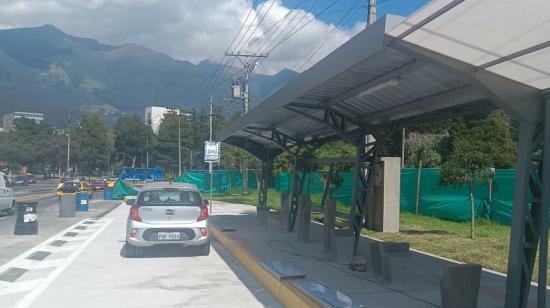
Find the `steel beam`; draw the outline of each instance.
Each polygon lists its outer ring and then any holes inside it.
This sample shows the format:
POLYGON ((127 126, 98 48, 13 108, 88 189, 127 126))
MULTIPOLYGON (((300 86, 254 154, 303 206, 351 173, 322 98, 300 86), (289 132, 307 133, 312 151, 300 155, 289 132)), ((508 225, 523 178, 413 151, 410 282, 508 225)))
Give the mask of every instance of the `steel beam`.
POLYGON ((369 205, 368 203, 369 193, 373 191, 371 186, 374 176, 374 172, 371 171, 375 162, 379 159, 378 152, 383 140, 377 136, 374 144, 357 145, 356 159, 354 171, 354 177, 352 191, 352 202, 350 214, 350 219, 354 232, 355 238, 353 250, 353 255, 357 255, 358 248, 361 235, 361 231, 365 225, 367 209, 369 205))
POLYGON ((289 207, 289 215, 287 232, 293 232, 295 223, 298 212, 298 207, 299 197, 302 193, 303 190, 306 173, 303 169, 303 164, 302 159, 299 155, 295 155, 294 160, 292 174, 291 189, 289 199, 290 206, 289 207))
MULTIPOLYGON (((550 110, 546 109, 544 122, 538 126, 526 122, 520 123, 514 204, 512 215, 512 228, 510 238, 510 251, 509 255, 505 306, 509 308, 514 307, 526 307, 532 278, 536 255, 540 240, 543 239, 547 242, 539 246, 546 252, 547 247, 548 217, 548 207, 549 193, 546 185, 550 180, 550 130, 547 126, 546 119, 550 120, 550 110), (542 159, 538 153, 542 150, 543 154, 542 159)), ((539 277, 539 291, 538 295, 539 307, 545 307, 544 299, 540 297, 546 297, 546 260, 540 260, 543 269, 539 269, 539 274, 543 273, 544 277, 539 277)), ((542 259, 547 259, 546 253, 540 251, 542 259)))
POLYGON ((261 166, 259 182, 258 193, 257 212, 258 218, 262 221, 267 219, 267 213, 268 209, 267 202, 267 196, 268 192, 269 180, 271 176, 272 168, 272 161, 269 157, 269 155, 265 155, 269 158, 262 161, 261 166))
MULTIPOLYGON (((540 238, 539 261, 539 276, 537 294, 537 305, 539 308, 546 307, 547 268, 548 258, 548 224, 550 196, 550 190, 547 188, 550 187, 550 149, 546 147, 543 151, 542 184, 543 182, 542 196, 542 200, 540 212, 540 238)), ((545 96, 544 129, 543 145, 550 145, 550 96, 545 96)))

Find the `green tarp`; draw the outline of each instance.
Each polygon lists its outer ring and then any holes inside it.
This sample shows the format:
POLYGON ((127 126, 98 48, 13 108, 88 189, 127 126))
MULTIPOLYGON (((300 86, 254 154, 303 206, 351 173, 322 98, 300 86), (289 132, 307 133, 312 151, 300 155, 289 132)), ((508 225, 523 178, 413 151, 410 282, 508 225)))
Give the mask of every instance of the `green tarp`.
POLYGON ((129 196, 137 196, 138 192, 138 191, 124 181, 119 179, 113 188, 112 199, 117 200, 122 200, 124 197, 129 196))
MULTIPOLYGON (((226 192, 235 189, 240 189, 242 186, 242 174, 238 171, 214 170, 212 192, 226 192)), ((196 185, 199 190, 204 193, 210 192, 210 181, 211 177, 208 171, 187 171, 177 178, 176 177, 175 182, 186 183, 190 183, 196 185)), ((256 189, 257 183, 256 174, 253 172, 248 172, 248 185, 249 189, 256 189)))
MULTIPOLYGON (((443 219, 459 221, 470 221, 469 195, 466 187, 439 186, 439 169, 429 168, 423 168, 421 177, 419 209, 421 214, 438 217, 443 219)), ((515 170, 498 169, 493 180, 492 201, 489 201, 489 190, 488 185, 475 185, 474 191, 476 214, 477 218, 488 219, 501 224, 510 224, 514 192, 515 170)), ((401 188, 400 205, 402 211, 415 212, 417 179, 418 172, 417 168, 403 168, 401 172, 401 188)), ((345 172, 340 174, 342 178, 342 185, 331 195, 338 201, 350 207, 353 182, 353 172, 345 172)), ((305 176, 304 194, 321 194, 323 189, 323 179, 318 173, 312 173, 305 176)), ((290 173, 281 173, 275 176, 274 185, 277 190, 289 192, 292 180, 290 173)))

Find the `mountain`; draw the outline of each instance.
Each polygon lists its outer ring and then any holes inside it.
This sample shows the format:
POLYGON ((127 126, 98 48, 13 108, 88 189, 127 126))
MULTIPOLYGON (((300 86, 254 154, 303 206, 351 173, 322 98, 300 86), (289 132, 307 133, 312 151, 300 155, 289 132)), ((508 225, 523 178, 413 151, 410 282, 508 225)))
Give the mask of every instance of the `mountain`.
MULTIPOLYGON (((61 126, 65 125, 66 113, 82 114, 87 111, 97 111, 103 113, 110 122, 122 115, 138 115, 143 118, 145 106, 180 106, 187 110, 204 107, 204 101, 212 94, 216 101, 224 104, 224 110, 228 113, 241 109, 240 105, 223 99, 230 96, 231 80, 226 80, 211 93, 207 93, 193 101, 185 101, 204 91, 197 91, 217 68, 218 64, 206 60, 196 65, 186 61, 178 61, 164 54, 136 45, 113 46, 100 43, 94 39, 82 38, 69 35, 50 25, 40 27, 0 30, 0 115, 16 111, 41 112, 45 114, 46 121, 61 126)), ((285 70, 273 76, 256 74, 251 77, 250 88, 252 106, 296 76, 296 72, 285 70)), ((229 72, 237 72, 238 68, 230 67, 229 72)))

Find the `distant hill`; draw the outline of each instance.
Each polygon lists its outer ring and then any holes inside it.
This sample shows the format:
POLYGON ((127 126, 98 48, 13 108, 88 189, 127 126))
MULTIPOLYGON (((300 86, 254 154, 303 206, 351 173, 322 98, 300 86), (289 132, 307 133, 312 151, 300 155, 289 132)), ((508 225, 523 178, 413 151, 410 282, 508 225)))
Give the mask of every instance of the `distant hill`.
MULTIPOLYGON (((66 34, 53 26, 47 25, 41 27, 0 30, 0 114, 16 111, 41 112, 45 114, 46 121, 61 126, 65 123, 64 113, 71 112, 79 114, 85 111, 100 111, 111 122, 120 116, 136 114, 142 117, 146 106, 157 105, 177 105, 189 110, 203 106, 199 101, 205 101, 208 95, 193 101, 185 101, 186 94, 200 86, 219 65, 208 60, 195 65, 189 62, 176 60, 166 55, 138 45, 113 46, 102 44, 93 39, 81 38, 66 34)), ((258 74, 253 76, 250 85, 252 106, 297 75, 294 71, 284 70, 272 76, 258 74)), ((224 102, 224 110, 229 113, 240 109, 239 105, 225 100, 230 94, 230 81, 226 80, 213 94, 217 102, 224 102)), ((229 68, 236 72, 238 68, 229 68)))

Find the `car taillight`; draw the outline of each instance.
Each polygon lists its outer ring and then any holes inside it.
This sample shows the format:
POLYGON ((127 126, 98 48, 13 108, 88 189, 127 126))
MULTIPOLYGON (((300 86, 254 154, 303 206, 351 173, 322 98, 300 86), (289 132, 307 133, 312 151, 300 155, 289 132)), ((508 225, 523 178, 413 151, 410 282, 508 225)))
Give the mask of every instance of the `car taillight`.
POLYGON ((137 229, 132 229, 130 233, 130 238, 136 238, 137 236, 137 229))
POLYGON ((204 205, 201 205, 200 208, 200 215, 197 219, 197 221, 199 221, 206 220, 208 217, 208 207, 204 205))
POLYGON ((130 219, 136 221, 141 222, 142 220, 140 216, 139 215, 138 210, 139 206, 137 205, 132 205, 130 209, 130 219))
POLYGON ((204 237, 208 235, 208 232, 206 228, 200 228, 201 235, 204 237))

